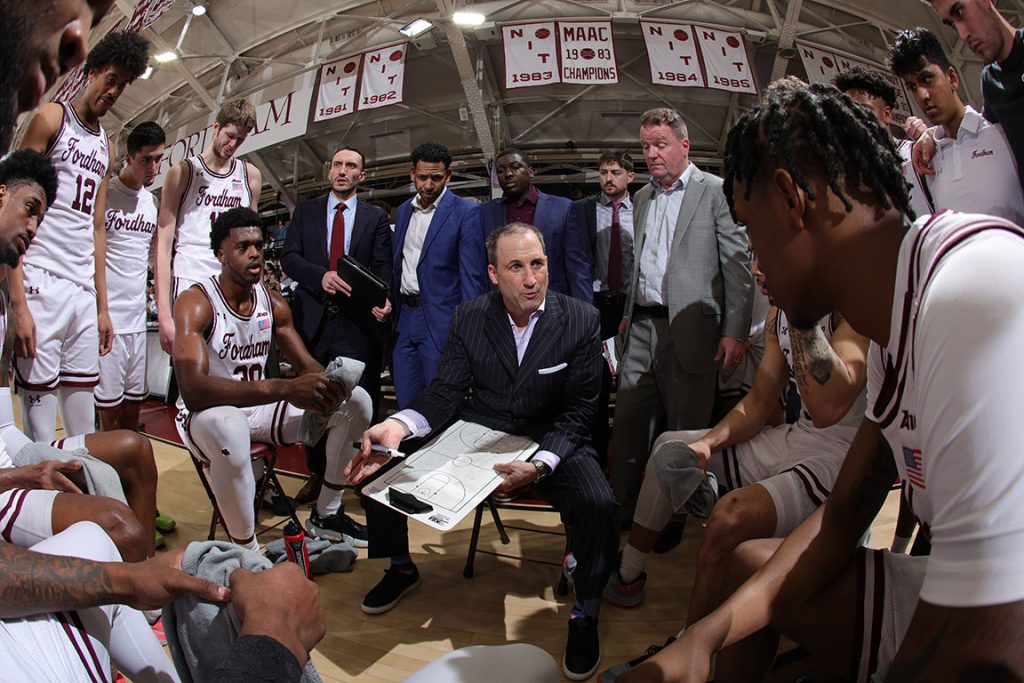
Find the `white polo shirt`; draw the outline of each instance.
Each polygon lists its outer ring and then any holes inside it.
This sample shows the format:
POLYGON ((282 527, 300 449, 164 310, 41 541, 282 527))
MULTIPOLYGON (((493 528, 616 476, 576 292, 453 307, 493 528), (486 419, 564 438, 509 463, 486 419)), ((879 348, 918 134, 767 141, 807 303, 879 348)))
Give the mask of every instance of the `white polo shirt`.
POLYGON ((928 180, 936 210, 949 209, 967 213, 979 213, 997 216, 1020 225, 1024 224, 1024 201, 1013 154, 1000 124, 990 123, 979 113, 968 105, 956 138, 948 138, 941 126, 936 132, 937 152, 934 161, 935 175, 928 180))

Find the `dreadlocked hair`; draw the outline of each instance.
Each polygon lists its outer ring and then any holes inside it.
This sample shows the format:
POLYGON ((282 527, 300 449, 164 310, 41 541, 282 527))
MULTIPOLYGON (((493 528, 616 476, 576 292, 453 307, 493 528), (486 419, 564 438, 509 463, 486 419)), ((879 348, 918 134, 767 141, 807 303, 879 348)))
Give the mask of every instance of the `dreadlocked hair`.
POLYGON ((909 186, 902 173, 902 162, 892 137, 869 110, 856 105, 851 98, 830 85, 818 84, 813 85, 786 83, 784 87, 769 87, 761 103, 747 111, 729 131, 725 153, 725 191, 730 209, 734 206, 734 183, 745 182, 745 198, 749 199, 752 187, 759 171, 768 164, 775 164, 785 169, 813 201, 815 197, 807 176, 823 177, 849 213, 854 207, 844 188, 866 187, 875 195, 885 210, 895 207, 912 219, 916 217, 909 201, 909 186))

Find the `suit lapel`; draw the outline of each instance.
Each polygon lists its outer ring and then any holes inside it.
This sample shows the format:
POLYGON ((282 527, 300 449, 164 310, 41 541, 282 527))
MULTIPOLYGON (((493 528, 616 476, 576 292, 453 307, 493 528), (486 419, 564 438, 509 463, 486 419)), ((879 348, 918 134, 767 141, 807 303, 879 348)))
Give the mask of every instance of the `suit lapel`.
POLYGON ((323 256, 322 261, 326 266, 329 259, 328 242, 328 231, 333 227, 327 223, 327 206, 328 202, 326 194, 321 200, 315 204, 317 213, 316 220, 310 223, 318 231, 314 237, 315 243, 319 248, 323 256))
POLYGON ((675 252, 681 243, 682 239, 692 220, 705 189, 703 173, 698 168, 694 167, 689 181, 685 189, 684 196, 673 238, 670 254, 675 252))
POLYGON ((369 222, 368 215, 370 205, 357 199, 358 205, 355 220, 355 224, 352 229, 349 252, 347 253, 356 251, 358 243, 362 238, 367 229, 369 222))
POLYGON ((562 323, 563 312, 559 301, 556 296, 549 292, 546 299, 545 310, 538 320, 533 331, 522 362, 519 366, 514 388, 518 388, 534 376, 543 364, 551 360, 551 352, 560 338, 559 330, 562 323))
POLYGON ((497 354, 499 360, 508 373, 510 378, 516 377, 518 366, 514 339, 510 327, 508 315, 504 307, 500 294, 495 290, 489 294, 491 304, 487 311, 485 333, 490 342, 491 347, 497 354))
POLYGON ((401 280, 402 256, 404 248, 404 241, 411 218, 412 210, 411 200, 400 205, 396 217, 396 223, 395 232, 393 240, 393 272, 396 276, 395 280, 399 285, 401 280))
POLYGON ((445 195, 435 208, 429 224, 420 255, 420 263, 424 262, 425 256, 435 238, 445 224, 455 205, 455 199, 450 190, 448 190, 445 195))

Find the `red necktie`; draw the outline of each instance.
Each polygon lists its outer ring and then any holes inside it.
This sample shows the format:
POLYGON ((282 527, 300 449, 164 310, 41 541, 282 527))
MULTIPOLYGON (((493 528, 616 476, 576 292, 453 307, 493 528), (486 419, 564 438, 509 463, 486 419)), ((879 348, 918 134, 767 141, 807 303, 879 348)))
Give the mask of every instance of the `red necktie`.
POLYGON ((337 263, 345 255, 345 225, 344 212, 345 204, 339 203, 336 208, 335 216, 333 221, 330 245, 328 268, 337 268, 337 263))
POLYGON ((612 202, 612 221, 611 225, 608 264, 608 280, 609 288, 612 293, 618 293, 623 288, 623 265, 619 211, 622 204, 621 202, 612 202))

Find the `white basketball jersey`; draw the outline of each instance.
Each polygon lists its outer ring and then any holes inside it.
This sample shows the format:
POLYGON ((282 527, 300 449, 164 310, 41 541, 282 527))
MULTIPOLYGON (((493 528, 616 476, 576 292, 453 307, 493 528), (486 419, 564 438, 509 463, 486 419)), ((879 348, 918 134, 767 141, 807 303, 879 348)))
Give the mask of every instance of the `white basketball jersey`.
MULTIPOLYGON (((825 428, 818 428, 814 426, 812 417, 807 410, 806 403, 801 393, 802 404, 798 422, 811 431, 819 433, 828 438, 837 440, 847 443, 851 442, 863 418, 866 404, 865 393, 862 391, 842 419, 832 426, 825 428)), ((778 340, 789 369, 790 378, 795 382, 795 376, 793 372, 792 345, 790 334, 790 325, 784 313, 780 308, 777 320, 777 327, 776 331, 778 340)), ((819 326, 830 343, 836 327, 832 315, 828 315, 819 321, 819 326)), ((801 391, 798 382, 797 391, 801 391)))
POLYGON ((90 130, 80 121, 71 105, 64 104, 60 130, 46 152, 57 171, 58 185, 56 199, 48 209, 33 241, 24 258, 24 263, 48 271, 58 277, 69 280, 89 291, 94 291, 94 228, 93 217, 97 192, 109 166, 109 152, 107 135, 101 127, 98 131, 90 130))
MULTIPOLYGON (((253 306, 249 315, 245 316, 239 314, 230 307, 223 294, 217 277, 212 277, 195 284, 208 299, 213 311, 212 323, 206 336, 210 376, 241 381, 255 381, 263 379, 263 371, 267 361, 274 329, 273 311, 269 292, 262 283, 252 287, 253 306)), ((184 412, 184 404, 179 396, 177 407, 184 412)))
MULTIPOLYGON (((0 358, 3 358, 4 347, 7 336, 7 328, 8 324, 7 317, 7 295, 5 291, 0 290, 0 358)), ((0 439, 0 469, 13 467, 13 463, 2 439, 0 439)), ((9 396, 7 400, 11 400, 9 396)))
POLYGON ((196 281, 203 281, 220 273, 220 265, 211 249, 210 233, 213 222, 219 214, 240 206, 248 207, 252 205, 252 200, 245 162, 235 158, 230 169, 226 174, 219 174, 209 169, 200 155, 186 159, 187 176, 177 218, 177 245, 172 269, 174 276, 196 281))
MULTIPOLYGON (((936 481, 925 481, 932 473, 918 428, 917 396, 913 355, 918 309, 933 275, 944 256, 970 238, 994 231, 1002 231, 1024 236, 1024 229, 995 217, 943 211, 925 220, 919 220, 904 240, 898 264, 890 336, 886 349, 872 342, 868 358, 867 417, 879 424, 892 450, 901 479, 909 483, 905 491, 915 513, 926 526, 935 515, 935 503, 929 494, 928 484, 937 489, 936 481)), ((949 358, 949 362, 973 363, 974 359, 949 358)), ((983 287, 984 275, 979 272, 979 290, 983 287)))
POLYGON ((116 334, 126 334, 146 331, 146 293, 150 247, 156 229, 158 209, 153 194, 144 188, 134 190, 124 185, 118 177, 113 177, 108 184, 105 214, 106 252, 106 279, 109 316, 116 334))

